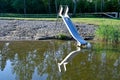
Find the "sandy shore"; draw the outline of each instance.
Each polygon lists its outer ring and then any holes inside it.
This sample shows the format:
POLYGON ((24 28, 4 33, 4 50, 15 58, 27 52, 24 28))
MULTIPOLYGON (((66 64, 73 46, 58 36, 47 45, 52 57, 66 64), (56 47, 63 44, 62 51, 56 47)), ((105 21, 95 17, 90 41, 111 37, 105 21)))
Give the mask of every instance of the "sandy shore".
MULTIPOLYGON (((37 40, 44 39, 55 38, 59 35, 64 34, 62 35, 66 35, 66 36, 71 38, 71 36, 68 30, 65 25, 62 21, 58 21, 56 25, 56 21, 36 21, 20 20, 0 20, 0 40, 37 40)), ((94 37, 94 33, 96 28, 94 25, 85 24, 75 23, 75 27, 76 26, 79 33, 83 38, 87 39, 92 38, 94 37)))

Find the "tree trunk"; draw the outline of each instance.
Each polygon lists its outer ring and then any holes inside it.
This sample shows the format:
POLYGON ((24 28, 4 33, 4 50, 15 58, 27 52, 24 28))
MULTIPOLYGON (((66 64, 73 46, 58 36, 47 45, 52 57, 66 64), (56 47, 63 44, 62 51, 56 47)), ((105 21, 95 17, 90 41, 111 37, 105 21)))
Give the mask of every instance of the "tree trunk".
POLYGON ((118 0, 118 16, 116 17, 120 18, 120 0, 118 0))
POLYGON ((73 16, 76 16, 76 14, 77 2, 76 0, 73 0, 74 6, 73 12, 73 16))
POLYGON ((58 7, 57 0, 55 0, 55 2, 56 14, 58 11, 58 7))
POLYGON ((97 12, 97 0, 93 2, 95 2, 95 12, 97 12))
POLYGON ((26 0, 24 0, 24 14, 26 14, 26 0))
POLYGON ((104 8, 104 0, 101 0, 101 12, 103 12, 104 8))
POLYGON ((48 5, 49 15, 51 12, 51 3, 50 2, 52 1, 48 0, 48 5))

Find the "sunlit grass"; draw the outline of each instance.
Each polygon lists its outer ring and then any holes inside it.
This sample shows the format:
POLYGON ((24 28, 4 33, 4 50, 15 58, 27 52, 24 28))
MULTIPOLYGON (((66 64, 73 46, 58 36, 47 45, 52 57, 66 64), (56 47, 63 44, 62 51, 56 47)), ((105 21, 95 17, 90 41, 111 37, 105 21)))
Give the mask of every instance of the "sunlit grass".
MULTIPOLYGON (((116 19, 102 18, 71 18, 73 22, 83 23, 87 24, 100 25, 104 25, 102 24, 109 25, 118 25, 119 27, 120 23, 120 19, 116 19)), ((24 20, 53 20, 54 21, 58 19, 56 18, 29 18, 15 17, 0 17, 0 19, 11 19, 24 20)))
POLYGON ((104 18, 73 18, 71 19, 75 22, 85 23, 88 24, 101 25, 105 24, 106 25, 120 25, 120 19, 116 19, 104 18))
POLYGON ((0 17, 0 19, 5 20, 12 20, 10 19, 17 20, 49 20, 52 21, 50 20, 54 21, 57 19, 55 18, 26 18, 14 17, 0 17))

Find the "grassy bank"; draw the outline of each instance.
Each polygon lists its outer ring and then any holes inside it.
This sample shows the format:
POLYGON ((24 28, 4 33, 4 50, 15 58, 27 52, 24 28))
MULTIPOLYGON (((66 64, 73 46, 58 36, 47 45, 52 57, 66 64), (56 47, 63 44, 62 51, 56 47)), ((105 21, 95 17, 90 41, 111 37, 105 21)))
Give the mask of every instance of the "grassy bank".
MULTIPOLYGON (((102 18, 71 18, 73 22, 83 23, 87 24, 91 24, 99 26, 99 28, 97 29, 95 34, 97 39, 111 42, 120 42, 120 19, 116 19, 102 18)), ((49 15, 49 16, 44 14, 42 15, 43 14, 39 15, 35 15, 37 16, 31 14, 27 15, 22 15, 22 16, 17 14, 17 15, 10 14, 8 15, 0 15, 3 17, 0 17, 0 19, 10 19, 25 20, 51 20, 55 21, 57 18, 54 17, 57 15, 49 15), (23 17, 26 16, 26 18, 23 17)))

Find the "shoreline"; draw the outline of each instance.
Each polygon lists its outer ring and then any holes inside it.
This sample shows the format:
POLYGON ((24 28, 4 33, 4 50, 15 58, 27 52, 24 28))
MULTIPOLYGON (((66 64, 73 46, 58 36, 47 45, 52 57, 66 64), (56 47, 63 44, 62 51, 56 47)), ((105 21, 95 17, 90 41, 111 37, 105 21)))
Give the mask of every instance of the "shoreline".
MULTIPOLYGON (((62 37, 65 37, 65 39, 72 39, 72 37, 69 32, 67 28, 63 22, 61 21, 57 22, 57 23, 56 25, 56 21, 42 20, 34 20, 36 21, 32 20, 33 21, 25 20, 0 20, 0 41, 15 41, 32 40, 38 40, 55 39, 59 39, 62 37), (59 37, 60 35, 61 37, 59 37)), ((96 27, 95 25, 87 24, 79 23, 75 23, 76 29, 77 27, 78 32, 84 39, 88 39, 88 40, 92 38, 93 39, 95 35, 94 32, 95 34, 96 27)))

